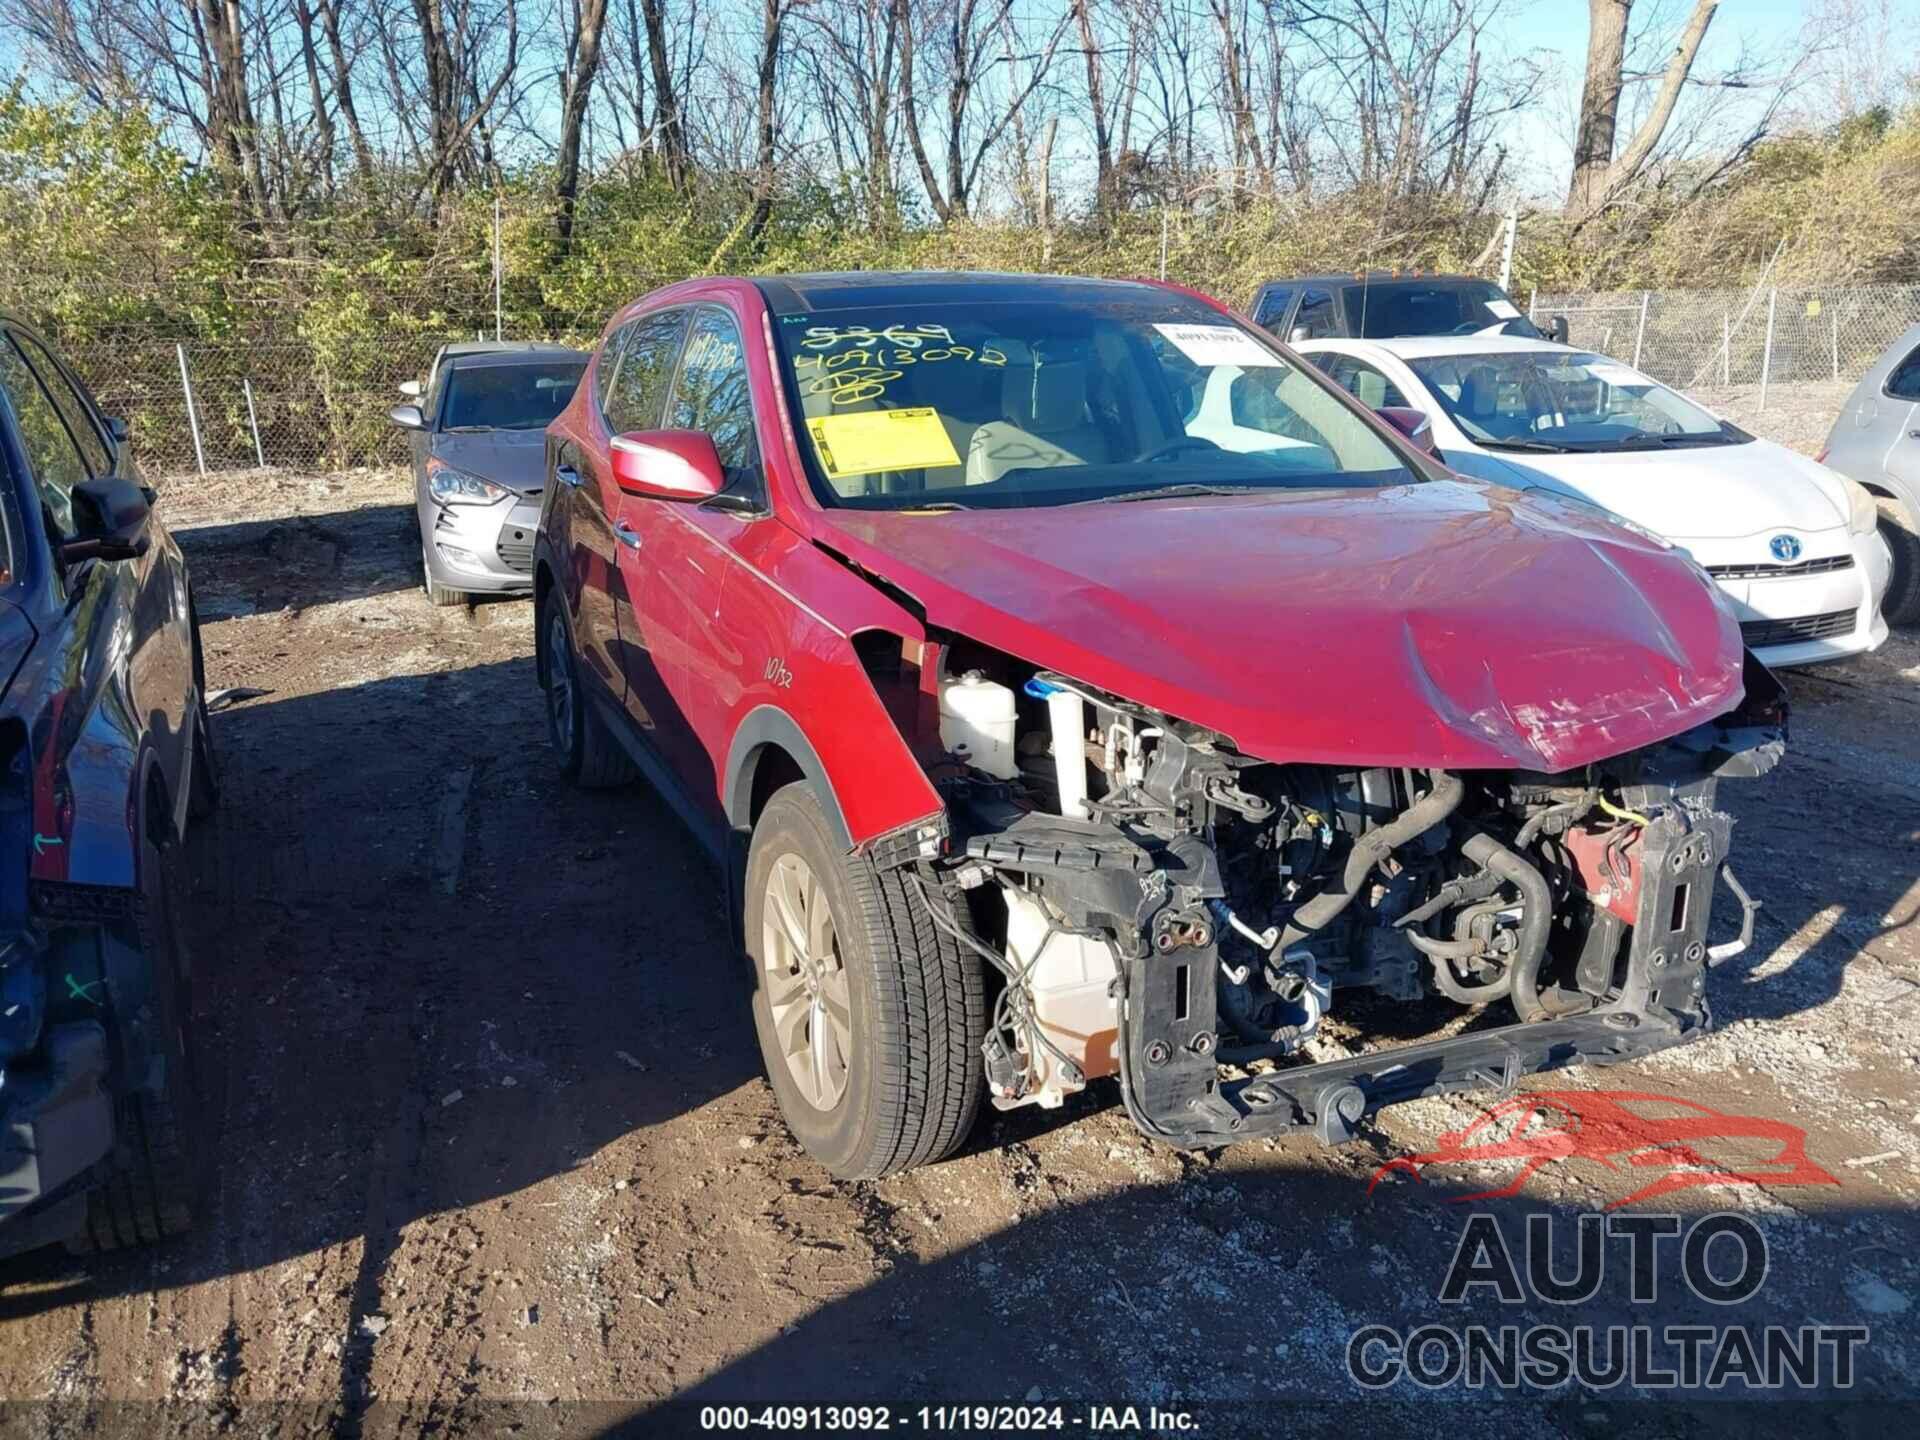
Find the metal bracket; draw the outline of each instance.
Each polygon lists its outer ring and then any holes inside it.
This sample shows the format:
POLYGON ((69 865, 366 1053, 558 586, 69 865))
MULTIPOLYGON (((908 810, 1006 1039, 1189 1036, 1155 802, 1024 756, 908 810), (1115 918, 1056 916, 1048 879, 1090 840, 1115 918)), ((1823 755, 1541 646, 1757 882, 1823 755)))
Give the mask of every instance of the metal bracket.
POLYGON ((1738 880, 1728 863, 1722 862, 1719 872, 1742 907, 1743 913, 1740 934, 1736 940, 1709 947, 1707 954, 1707 964, 1711 968, 1745 952, 1750 946, 1753 938, 1756 915, 1761 907, 1759 902, 1752 899, 1738 880))

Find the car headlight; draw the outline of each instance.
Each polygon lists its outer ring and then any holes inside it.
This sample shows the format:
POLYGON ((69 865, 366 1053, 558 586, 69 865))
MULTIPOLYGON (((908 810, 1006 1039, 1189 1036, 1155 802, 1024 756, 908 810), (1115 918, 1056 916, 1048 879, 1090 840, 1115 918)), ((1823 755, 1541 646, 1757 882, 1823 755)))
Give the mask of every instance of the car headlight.
POLYGON ((1848 530, 1854 537, 1871 534, 1877 530, 1879 519, 1879 508, 1875 497, 1856 481, 1843 476, 1839 479, 1846 491, 1848 502, 1848 530))
POLYGON ((509 491, 496 483, 465 473, 436 460, 429 460, 428 465, 428 489, 431 496, 440 503, 448 505, 457 504, 492 505, 507 496, 509 491))
POLYGON ((1663 550, 1677 549, 1672 541, 1640 524, 1581 496, 1543 489, 1537 493, 1550 497, 1556 501, 1598 518, 1615 528, 1625 531, 1663 550))

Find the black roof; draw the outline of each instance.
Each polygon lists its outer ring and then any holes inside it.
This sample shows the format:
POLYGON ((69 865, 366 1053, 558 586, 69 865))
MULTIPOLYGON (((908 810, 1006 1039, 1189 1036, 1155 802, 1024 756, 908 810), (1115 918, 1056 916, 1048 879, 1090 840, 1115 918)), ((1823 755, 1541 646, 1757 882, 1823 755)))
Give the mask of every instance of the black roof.
POLYGON ((811 312, 902 303, 1032 302, 1074 300, 1095 301, 1147 294, 1171 298, 1171 293, 1138 281, 1017 273, 921 271, 917 272, 845 272, 758 277, 756 281, 771 308, 780 313, 811 312))
POLYGON ((1444 282, 1486 284, 1496 283, 1479 276, 1466 274, 1429 272, 1415 273, 1377 270, 1369 272, 1351 271, 1301 274, 1277 278, 1264 283, 1262 288, 1274 285, 1293 285, 1303 283, 1345 284, 1418 283, 1444 282))
POLYGON ((471 348, 448 347, 442 354, 440 363, 458 369, 466 369, 548 362, 573 359, 583 363, 590 358, 591 352, 556 344, 530 342, 502 347, 488 341, 483 349, 466 342, 471 348))

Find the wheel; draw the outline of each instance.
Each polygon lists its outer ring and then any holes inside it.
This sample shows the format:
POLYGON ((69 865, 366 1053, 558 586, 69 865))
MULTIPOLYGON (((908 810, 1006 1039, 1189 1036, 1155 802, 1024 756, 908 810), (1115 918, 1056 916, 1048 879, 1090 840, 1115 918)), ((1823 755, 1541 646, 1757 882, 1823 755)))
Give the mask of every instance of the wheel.
POLYGON ((150 964, 153 1047, 161 1062, 160 1087, 119 1095, 115 1103, 115 1140, 107 1178, 88 1195, 87 1229, 67 1244, 76 1253, 114 1250, 152 1242, 190 1229, 201 1191, 191 1039, 191 992, 186 954, 180 939, 176 907, 185 891, 182 850, 168 823, 164 797, 156 785, 148 798, 140 858, 140 913, 136 930, 138 943, 150 964))
POLYGON ((788 1125, 803 1148, 842 1179, 870 1179, 937 1160, 955 1151, 972 1129, 984 1091, 985 981, 978 959, 932 922, 925 904, 901 872, 877 870, 863 857, 840 853, 812 790, 796 783, 770 798, 753 832, 745 877, 745 938, 753 979, 752 1013, 769 1079, 788 1125))
POLYGON ((192 819, 202 819, 211 815, 218 807, 219 793, 218 765, 211 736, 211 726, 203 695, 195 710, 192 766, 189 785, 188 814, 192 819))
POLYGON ((610 788, 630 783, 638 773, 632 761, 606 727, 606 720, 583 692, 564 607, 556 601, 547 602, 540 631, 546 681, 547 715, 550 740, 564 776, 585 788, 610 788))
POLYGON ((190 601, 193 680, 198 697, 193 718, 192 761, 188 800, 188 815, 194 819, 206 818, 217 808, 219 796, 218 764, 211 733, 211 724, 206 699, 207 691, 199 623, 190 601))
POLYGON ((427 564, 423 548, 422 564, 424 589, 430 604, 436 607, 452 607, 467 604, 470 598, 468 592, 443 585, 435 580, 427 564))
POLYGON ((1882 614, 1890 625, 1910 626, 1920 623, 1920 530, 1898 501, 1885 497, 1878 497, 1880 513, 1879 532, 1892 554, 1892 570, 1888 588, 1882 603, 1882 614))

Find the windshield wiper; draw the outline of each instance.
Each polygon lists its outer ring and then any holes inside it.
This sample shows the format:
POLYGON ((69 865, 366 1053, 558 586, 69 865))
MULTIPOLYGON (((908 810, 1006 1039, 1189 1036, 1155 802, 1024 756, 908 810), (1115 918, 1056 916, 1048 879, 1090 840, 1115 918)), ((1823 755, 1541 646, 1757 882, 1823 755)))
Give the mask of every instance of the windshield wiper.
POLYGON ((1225 487, 1192 482, 1170 484, 1140 490, 1097 496, 1074 504, 1118 503, 1167 498, 1181 498, 1195 496, 1236 496, 1249 494, 1252 487, 1243 486, 1225 487))
POLYGON ((1723 434, 1708 433, 1696 434, 1644 434, 1621 438, 1607 448, 1634 450, 1702 445, 1716 445, 1734 443, 1723 434))
POLYGON ((1486 439, 1477 442, 1482 448, 1564 454, 1571 453, 1571 447, 1544 441, 1516 439, 1508 440, 1498 440, 1486 439))
POLYGON ((443 427, 442 433, 456 434, 477 433, 485 433, 493 431, 501 427, 490 425, 470 424, 466 425, 451 425, 443 427))

